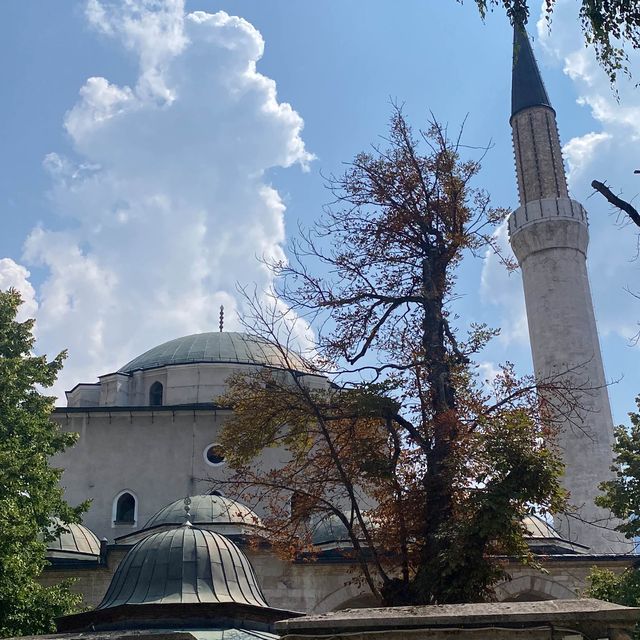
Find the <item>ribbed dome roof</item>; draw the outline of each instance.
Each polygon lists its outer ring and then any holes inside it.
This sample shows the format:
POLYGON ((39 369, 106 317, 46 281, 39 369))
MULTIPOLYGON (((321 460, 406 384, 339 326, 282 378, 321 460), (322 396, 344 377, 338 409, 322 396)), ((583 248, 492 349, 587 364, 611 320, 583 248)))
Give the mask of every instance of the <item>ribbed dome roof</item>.
POLYGON ((536 515, 532 515, 524 518, 523 523, 527 529, 528 537, 536 539, 559 539, 562 537, 560 533, 554 529, 552 525, 536 515))
MULTIPOLYGON (((240 524, 261 526, 261 522, 258 516, 248 507, 241 503, 223 496, 206 494, 191 496, 189 519, 193 524, 240 524)), ((185 517, 185 507, 184 500, 180 499, 166 506, 151 517, 145 525, 144 529, 156 526, 170 524, 183 524, 185 517)))
POLYGON ((68 531, 60 533, 54 540, 46 542, 48 551, 88 554, 98 556, 100 555, 100 542, 96 535, 88 528, 80 524, 63 524, 59 520, 55 519, 50 529, 53 535, 58 527, 63 527, 68 531))
MULTIPOLYGON (((169 341, 155 347, 135 358, 119 369, 119 373, 130 373, 137 370, 142 370, 171 365, 202 363, 226 363, 260 365, 287 369, 280 352, 275 345, 263 339, 243 333, 231 332, 209 332, 186 336, 169 341)), ((296 370, 306 370, 299 356, 289 354, 290 362, 298 364, 296 370)))
POLYGON ((250 562, 235 544, 223 536, 214 532, 185 525, 178 528, 153 534, 138 542, 127 554, 118 567, 105 596, 96 609, 105 609, 123 605, 212 603, 217 604, 232 603, 268 608, 267 604, 259 586, 250 562))
POLYGON ((348 542, 351 545, 351 539, 348 530, 342 521, 334 514, 329 515, 323 515, 320 519, 312 521, 312 543, 315 545, 322 545, 332 543, 348 542))

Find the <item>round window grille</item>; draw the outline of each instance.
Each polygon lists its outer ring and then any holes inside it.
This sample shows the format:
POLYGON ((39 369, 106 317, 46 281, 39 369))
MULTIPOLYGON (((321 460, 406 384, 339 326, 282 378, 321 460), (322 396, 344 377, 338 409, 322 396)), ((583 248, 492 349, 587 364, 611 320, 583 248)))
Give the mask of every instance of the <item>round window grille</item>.
POLYGON ((224 448, 219 444, 211 444, 205 449, 204 454, 204 458, 207 463, 213 466, 216 466, 224 463, 225 459, 225 455, 224 448))

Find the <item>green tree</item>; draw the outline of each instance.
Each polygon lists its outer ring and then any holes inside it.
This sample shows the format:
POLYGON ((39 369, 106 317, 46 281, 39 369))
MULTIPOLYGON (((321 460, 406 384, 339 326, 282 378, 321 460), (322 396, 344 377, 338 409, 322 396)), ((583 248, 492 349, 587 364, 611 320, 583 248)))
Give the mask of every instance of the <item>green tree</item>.
POLYGON ((640 535, 640 395, 635 400, 639 411, 629 413, 631 427, 620 426, 616 429, 614 449, 615 458, 612 470, 615 474, 614 479, 601 483, 600 488, 604 493, 596 498, 596 504, 609 509, 622 522, 615 528, 628 538, 633 539, 640 535))
MULTIPOLYGON (((593 46, 599 62, 609 77, 610 81, 614 83, 619 72, 629 73, 627 65, 628 59, 624 47, 627 42, 635 49, 640 48, 640 9, 636 0, 582 0, 576 3, 577 16, 582 28, 586 44, 593 46)), ((517 20, 527 23, 532 6, 537 10, 541 2, 528 0, 475 0, 483 18, 492 7, 502 7, 511 21, 517 20)), ((545 0, 544 9, 548 23, 552 25, 552 15, 557 0, 545 0)))
POLYGON ((595 567, 591 571, 589 577, 589 586, 586 592, 587 596, 627 606, 636 607, 640 605, 640 572, 635 569, 627 569, 620 573, 616 573, 608 569, 603 569, 595 567))
MULTIPOLYGON (((611 510, 612 514, 622 521, 616 529, 632 540, 637 538, 640 533, 640 395, 635 400, 639 411, 629 413, 631 427, 620 426, 616 429, 614 446, 615 460, 612 469, 615 473, 615 479, 601 483, 600 488, 604 493, 596 498, 596 504, 611 510)), ((629 568, 620 573, 594 567, 589 574, 589 586, 586 592, 589 596, 628 606, 640 606, 640 571, 636 568, 629 568)), ((640 628, 636 628, 635 638, 640 638, 640 628)))
MULTIPOLYGON (((629 568, 620 573, 616 573, 608 569, 601 569, 597 567, 593 567, 588 577, 589 585, 584 595, 624 606, 636 607, 640 606, 640 571, 634 568, 629 568)), ((640 640, 640 624, 636 624, 635 632, 633 636, 634 640, 640 640)))
POLYGON ((54 617, 72 612, 81 599, 70 592, 67 584, 50 587, 42 587, 37 580, 45 565, 46 541, 58 532, 50 530, 53 517, 59 518, 62 523, 78 522, 84 505, 72 509, 65 503, 58 481, 62 472, 49 466, 48 458, 74 443, 75 435, 62 433, 50 418, 55 399, 42 394, 38 389, 50 387, 54 382, 65 357, 64 352, 49 362, 45 356, 33 356, 33 320, 19 322, 15 319, 22 299, 16 290, 0 292, 0 637, 55 632, 54 617))
POLYGON ((288 549, 312 539, 314 530, 336 523, 350 540, 364 580, 382 604, 471 602, 491 597, 493 586, 507 575, 497 556, 502 553, 533 562, 525 541, 524 517, 532 512, 534 503, 549 511, 561 510, 564 496, 558 481, 562 463, 545 443, 554 434, 533 381, 517 379, 509 365, 504 366, 490 388, 483 384, 472 361, 495 332, 473 324, 463 340, 457 333, 451 309, 457 270, 464 255, 482 254, 492 246, 494 229, 507 212, 491 207, 487 193, 473 186, 481 165, 460 157, 460 148, 437 123, 414 135, 399 109, 395 109, 386 143, 356 157, 343 176, 329 179, 335 201, 319 224, 291 247, 292 261, 271 264, 280 282, 276 304, 266 307, 253 298, 253 330, 278 347, 282 371, 266 369, 230 378, 228 393, 218 401, 234 409, 221 437, 236 475, 224 482, 243 496, 269 500, 274 514, 267 524, 288 549), (314 322, 318 331, 315 353, 306 358, 290 355, 290 312, 314 322), (286 450, 285 465, 265 469, 262 453, 270 446, 286 450), (311 373, 328 375, 334 383, 323 387, 311 373), (294 498, 290 516, 284 505, 288 495, 294 498))

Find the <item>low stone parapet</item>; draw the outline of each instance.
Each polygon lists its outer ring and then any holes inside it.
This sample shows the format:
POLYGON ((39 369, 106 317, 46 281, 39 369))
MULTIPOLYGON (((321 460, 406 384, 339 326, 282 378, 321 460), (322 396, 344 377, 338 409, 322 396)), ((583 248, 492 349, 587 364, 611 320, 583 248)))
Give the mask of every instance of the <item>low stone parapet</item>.
POLYGON ((355 640, 464 640, 631 640, 633 631, 640 617, 640 608, 632 608, 592 599, 551 601, 495 603, 353 609, 312 616, 305 616, 276 623, 276 630, 284 640, 355 640))

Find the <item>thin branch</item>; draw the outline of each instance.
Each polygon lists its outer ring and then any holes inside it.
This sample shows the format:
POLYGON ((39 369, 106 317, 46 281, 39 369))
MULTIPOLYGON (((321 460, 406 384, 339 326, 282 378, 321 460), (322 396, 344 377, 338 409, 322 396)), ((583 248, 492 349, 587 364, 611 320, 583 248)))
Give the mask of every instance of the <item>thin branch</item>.
POLYGON ((640 227, 640 213, 628 202, 618 197, 603 183, 593 179, 591 186, 600 193, 614 206, 626 213, 635 224, 636 226, 640 227))

